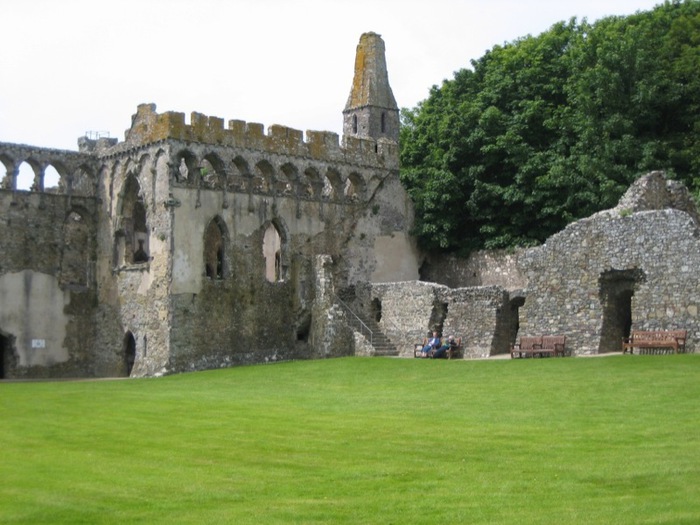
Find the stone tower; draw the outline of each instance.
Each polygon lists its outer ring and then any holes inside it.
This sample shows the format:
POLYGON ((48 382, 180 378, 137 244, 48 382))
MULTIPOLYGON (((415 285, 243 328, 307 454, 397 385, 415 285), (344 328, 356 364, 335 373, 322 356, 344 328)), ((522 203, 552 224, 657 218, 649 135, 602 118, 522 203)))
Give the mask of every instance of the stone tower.
POLYGON ((381 36, 372 32, 362 34, 357 47, 353 83, 344 113, 343 135, 348 136, 376 139, 385 138, 398 143, 399 135, 399 110, 389 83, 385 55, 385 46, 381 36))

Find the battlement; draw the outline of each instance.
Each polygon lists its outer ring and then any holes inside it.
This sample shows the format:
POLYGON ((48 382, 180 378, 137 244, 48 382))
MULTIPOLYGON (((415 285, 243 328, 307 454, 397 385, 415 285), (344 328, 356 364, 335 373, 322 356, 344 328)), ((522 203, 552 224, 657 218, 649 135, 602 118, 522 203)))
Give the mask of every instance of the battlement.
POLYGON ((190 124, 186 124, 184 113, 174 112, 156 113, 156 104, 140 104, 132 118, 132 126, 125 134, 125 142, 130 148, 168 139, 244 148, 297 157, 305 157, 325 161, 345 162, 391 169, 398 169, 398 143, 383 139, 377 140, 345 136, 341 147, 338 134, 326 131, 306 131, 306 142, 302 131, 279 125, 270 125, 266 134, 263 124, 246 122, 241 120, 229 120, 226 129, 224 125, 224 119, 195 112, 191 113, 190 124))

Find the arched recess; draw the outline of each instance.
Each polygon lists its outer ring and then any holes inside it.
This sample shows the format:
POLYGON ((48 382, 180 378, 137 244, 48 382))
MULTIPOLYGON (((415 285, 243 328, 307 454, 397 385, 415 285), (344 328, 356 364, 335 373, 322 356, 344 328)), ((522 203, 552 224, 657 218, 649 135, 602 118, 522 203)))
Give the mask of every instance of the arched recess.
POLYGON ((200 164, 201 186, 202 188, 213 189, 223 189, 226 180, 225 169, 225 165, 218 155, 214 153, 208 153, 202 160, 200 164))
POLYGON ((124 336, 123 347, 123 373, 125 377, 130 377, 136 358, 136 342, 132 332, 128 331, 124 336))
POLYGON ((175 157, 175 179, 177 182, 195 184, 198 178, 198 166, 197 157, 188 150, 180 150, 175 157))
MULTIPOLYGON (((91 167, 85 165, 81 165, 72 173, 68 173, 64 178, 62 175, 60 186, 60 192, 67 195, 93 196, 97 194, 98 177, 93 176, 91 167)), ((60 169, 59 172, 63 173, 60 169)))
POLYGON ((324 179, 324 186, 322 192, 322 198, 329 200, 336 200, 341 193, 342 183, 341 177, 338 171, 332 168, 328 170, 324 179))
POLYGON ((365 191, 364 180, 361 175, 353 171, 348 177, 345 183, 344 190, 344 195, 347 200, 356 201, 364 198, 365 191))
POLYGON ((69 213, 64 222, 63 233, 63 250, 61 260, 61 281, 68 285, 89 286, 89 263, 91 250, 90 241, 90 228, 87 222, 85 213, 74 209, 69 213))
POLYGON ((153 163, 151 168, 152 174, 152 190, 153 208, 155 208, 160 198, 162 200, 168 197, 169 189, 169 181, 168 156, 163 149, 159 149, 155 154, 153 163))
POLYGON ((260 193, 270 193, 271 182, 274 180, 274 169, 268 161, 262 160, 255 165, 253 176, 253 191, 260 193))
POLYGON ((227 277, 229 272, 226 257, 228 241, 228 233, 227 228, 223 220, 220 216, 215 216, 208 224, 204 234, 204 260, 205 276, 210 279, 223 279, 227 277))
POLYGON ((276 186, 276 191, 278 195, 290 196, 295 194, 295 186, 298 180, 298 170, 292 163, 286 163, 281 166, 280 170, 277 175, 276 186))
POLYGON ((229 179, 228 182, 229 188, 234 192, 246 191, 248 188, 248 181, 251 177, 250 170, 246 161, 240 156, 236 156, 232 162, 233 167, 228 174, 229 179))
POLYGON ((304 197, 313 198, 319 198, 323 184, 318 170, 313 167, 308 167, 304 172, 302 177, 300 179, 300 189, 299 194, 304 197))
POLYGON ((119 221, 120 227, 116 233, 116 249, 117 265, 124 264, 135 264, 147 262, 149 258, 149 232, 146 209, 143 199, 140 193, 140 186, 135 176, 131 174, 127 176, 122 194, 119 215, 119 221))
POLYGON ((272 283, 286 280, 288 271, 289 264, 287 258, 287 238, 286 233, 277 221, 270 221, 263 225, 263 233, 262 252, 265 263, 264 274, 267 281, 272 283))

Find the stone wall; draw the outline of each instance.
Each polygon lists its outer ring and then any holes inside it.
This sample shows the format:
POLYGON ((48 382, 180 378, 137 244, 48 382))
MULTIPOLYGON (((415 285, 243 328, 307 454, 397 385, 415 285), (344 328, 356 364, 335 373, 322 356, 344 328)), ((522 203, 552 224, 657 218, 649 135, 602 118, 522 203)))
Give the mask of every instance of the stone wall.
POLYGON ((516 290, 523 289, 526 285, 526 279, 519 270, 518 259, 524 250, 520 249, 515 251, 493 250, 486 250, 471 253, 467 258, 462 258, 452 255, 435 256, 430 254, 427 255, 420 269, 420 280, 439 283, 453 288, 481 286, 498 286, 508 290, 516 290))
POLYGON ((424 340, 431 331, 435 330, 445 337, 452 335, 461 339, 465 358, 486 357, 508 352, 510 339, 512 338, 507 291, 495 286, 488 287, 452 288, 437 284, 418 281, 404 282, 372 285, 357 288, 354 307, 377 319, 382 330, 398 348, 399 354, 405 357, 412 356, 415 344, 424 340))
POLYGON ((670 208, 674 201, 669 194, 678 195, 676 183, 666 183, 662 173, 655 172, 640 179, 621 200, 619 206, 569 225, 561 232, 549 238, 545 245, 528 251, 521 259, 522 270, 527 276, 528 284, 525 304, 521 310, 521 335, 563 334, 567 336, 567 346, 577 354, 593 354, 620 350, 620 340, 631 329, 687 329, 689 337, 687 349, 694 352, 700 333, 700 282, 697 278, 697 269, 700 265, 700 231, 692 213, 670 208))
POLYGON ((105 373, 109 366, 97 356, 95 317, 97 309, 93 254, 96 242, 96 203, 94 199, 53 194, 0 190, 0 206, 4 211, 0 219, 0 330, 8 340, 12 340, 11 348, 5 348, 3 372, 6 377, 48 377, 87 376, 105 373))

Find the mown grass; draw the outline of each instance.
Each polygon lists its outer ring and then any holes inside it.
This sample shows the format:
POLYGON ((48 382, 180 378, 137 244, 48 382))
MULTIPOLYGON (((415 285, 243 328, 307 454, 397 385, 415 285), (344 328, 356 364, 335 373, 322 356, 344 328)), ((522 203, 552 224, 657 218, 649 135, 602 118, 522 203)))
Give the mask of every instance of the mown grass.
POLYGON ((117 381, 0 383, 0 522, 5 523, 245 523, 449 524, 453 523, 514 524, 700 524, 700 355, 561 359, 477 361, 432 361, 405 359, 352 358, 246 367, 150 379, 117 381))

